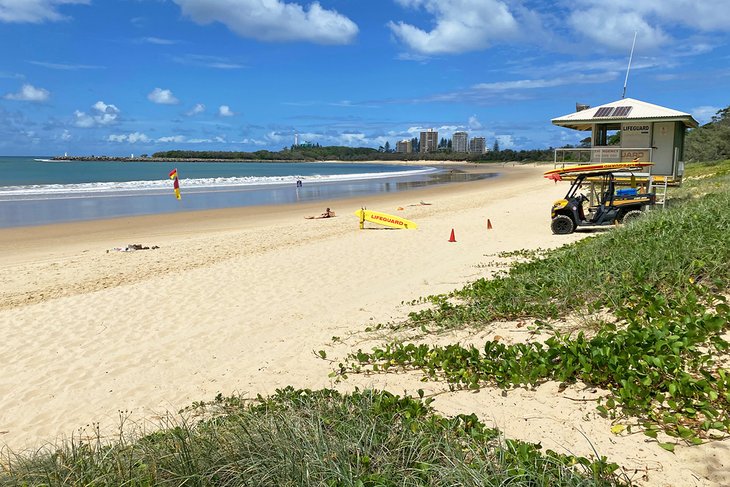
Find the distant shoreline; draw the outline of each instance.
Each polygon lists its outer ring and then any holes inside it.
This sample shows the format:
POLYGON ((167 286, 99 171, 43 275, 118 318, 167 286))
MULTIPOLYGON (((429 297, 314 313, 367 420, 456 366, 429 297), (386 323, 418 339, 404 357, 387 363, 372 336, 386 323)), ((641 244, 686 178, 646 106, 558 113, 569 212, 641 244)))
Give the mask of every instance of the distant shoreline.
POLYGON ((199 162, 204 163, 208 162, 215 163, 225 162, 240 163, 333 163, 356 164, 362 163, 423 165, 463 165, 468 166, 480 164, 504 164, 504 161, 480 161, 428 159, 380 159, 346 160, 334 159, 330 160, 310 159, 293 160, 289 159, 239 159, 217 158, 172 158, 150 157, 125 157, 103 156, 54 156, 46 160, 52 162, 158 162, 162 163, 171 162, 199 162))
POLYGON ((336 161, 320 161, 298 160, 268 160, 246 159, 207 158, 170 158, 148 157, 125 157, 103 156, 55 156, 48 159, 49 161, 58 162, 244 162, 259 163, 264 162, 287 163, 316 162, 338 162, 336 161))

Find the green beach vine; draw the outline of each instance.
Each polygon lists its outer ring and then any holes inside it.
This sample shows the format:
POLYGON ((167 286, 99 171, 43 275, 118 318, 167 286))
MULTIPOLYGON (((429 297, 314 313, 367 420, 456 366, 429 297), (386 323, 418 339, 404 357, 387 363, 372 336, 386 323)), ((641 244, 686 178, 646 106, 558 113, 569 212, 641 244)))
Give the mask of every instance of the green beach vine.
MULTIPOLYGON (((393 342, 366 352, 360 350, 349 355, 346 364, 340 364, 339 373, 386 372, 411 369, 421 370, 428 379, 445 380, 455 388, 477 389, 489 385, 505 388, 536 385, 549 380, 570 383, 581 381, 588 385, 605 389, 609 392, 596 407, 603 416, 625 421, 635 418, 646 435, 656 439, 659 430, 690 443, 700 443, 707 438, 725 437, 730 431, 730 370, 719 365, 712 355, 726 353, 730 345, 721 335, 730 328, 730 309, 724 296, 710 294, 701 286, 695 286, 683 296, 669 299, 656 295, 650 286, 634 297, 631 304, 616 312, 625 325, 619 329, 615 324, 605 323, 591 339, 581 332, 575 337, 556 333, 543 343, 521 343, 509 345, 496 341, 487 341, 481 348, 456 345, 439 346, 393 342)), ((664 443, 665 448, 672 449, 672 444, 664 443)))

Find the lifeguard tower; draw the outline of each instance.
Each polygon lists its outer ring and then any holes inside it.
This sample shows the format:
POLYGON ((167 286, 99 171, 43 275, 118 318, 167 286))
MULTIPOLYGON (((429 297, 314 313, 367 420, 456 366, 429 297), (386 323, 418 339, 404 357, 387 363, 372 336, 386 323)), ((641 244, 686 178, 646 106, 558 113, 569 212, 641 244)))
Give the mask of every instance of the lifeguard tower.
POLYGON ((576 104, 576 112, 552 119, 554 125, 591 133, 591 146, 580 148, 561 148, 555 150, 555 165, 591 164, 615 162, 650 162, 654 164, 647 173, 634 174, 631 181, 640 185, 647 185, 650 192, 654 186, 680 185, 684 170, 683 156, 685 135, 687 128, 696 128, 699 124, 690 114, 630 98, 623 99, 595 107, 576 104), (620 143, 616 145, 608 145, 609 135, 612 131, 620 131, 620 143))

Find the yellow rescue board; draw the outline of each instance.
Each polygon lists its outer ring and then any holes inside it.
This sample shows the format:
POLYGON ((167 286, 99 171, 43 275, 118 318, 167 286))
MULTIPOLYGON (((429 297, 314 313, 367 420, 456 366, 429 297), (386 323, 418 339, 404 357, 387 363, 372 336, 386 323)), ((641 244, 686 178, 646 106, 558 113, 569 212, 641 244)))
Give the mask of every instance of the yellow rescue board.
POLYGON ((417 229, 417 225, 416 223, 401 217, 365 209, 360 209, 355 212, 355 215, 360 219, 361 223, 367 221, 393 228, 404 229, 417 229))
POLYGON ((545 172, 544 175, 547 176, 555 174, 566 175, 573 173, 579 173, 601 171, 622 171, 629 171, 642 169, 654 165, 650 162, 620 162, 616 163, 584 164, 550 170, 545 172))

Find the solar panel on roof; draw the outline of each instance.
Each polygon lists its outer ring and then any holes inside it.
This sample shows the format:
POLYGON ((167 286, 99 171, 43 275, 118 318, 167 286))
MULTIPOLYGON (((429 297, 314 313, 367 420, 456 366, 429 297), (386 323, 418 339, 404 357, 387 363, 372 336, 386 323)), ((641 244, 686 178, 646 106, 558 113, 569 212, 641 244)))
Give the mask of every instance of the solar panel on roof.
POLYGON ((610 117, 614 109, 614 107, 602 107, 600 108, 599 108, 594 116, 595 117, 610 117))
POLYGON ((612 116, 617 117, 624 117, 628 115, 631 111, 633 107, 629 106, 618 106, 620 107, 616 107, 614 111, 612 116))

